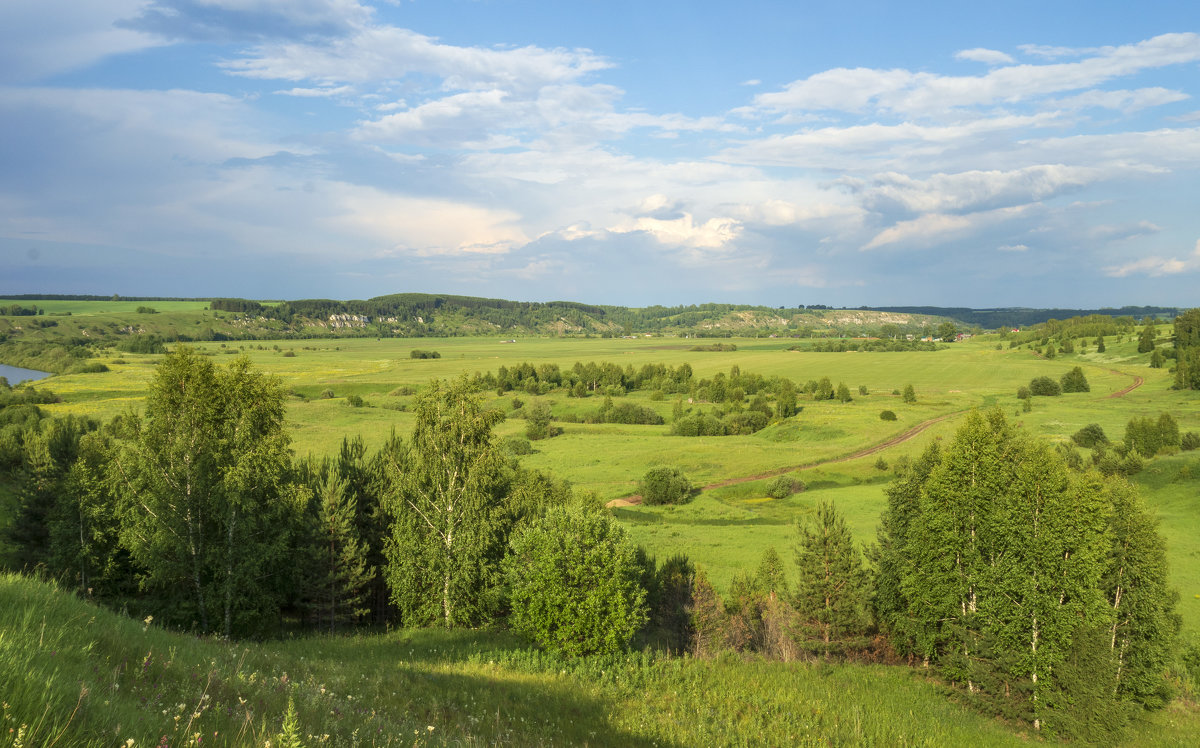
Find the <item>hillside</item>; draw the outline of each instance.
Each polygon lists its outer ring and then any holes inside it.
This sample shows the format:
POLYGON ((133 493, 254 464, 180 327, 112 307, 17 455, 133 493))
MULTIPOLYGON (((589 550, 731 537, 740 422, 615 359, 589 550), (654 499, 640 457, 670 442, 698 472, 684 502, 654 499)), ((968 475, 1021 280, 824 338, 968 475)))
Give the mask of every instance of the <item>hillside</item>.
POLYGON ((895 326, 897 332, 920 334, 940 320, 932 316, 857 310, 778 309, 745 305, 707 304, 697 306, 632 308, 561 302, 521 302, 460 296, 409 293, 383 296, 363 301, 309 300, 262 302, 240 299, 184 300, 0 299, 0 362, 60 373, 79 370, 96 349, 112 346, 128 352, 149 352, 155 341, 169 342, 354 338, 519 336, 570 336, 617 337, 633 335, 665 335, 702 337, 757 336, 852 336, 879 335, 884 325, 895 326))
MULTIPOLYGON (((665 659, 635 654, 619 658, 559 660, 530 649, 503 633, 399 630, 384 634, 303 638, 284 642, 231 644, 170 633, 152 623, 123 618, 28 577, 0 576, 0 679, 5 683, 2 746, 13 745, 19 733, 25 745, 264 745, 281 731, 289 700, 294 704, 299 734, 306 745, 731 745, 735 744, 1020 745, 1028 739, 945 698, 944 690, 908 668, 874 665, 821 666, 730 657, 716 661, 665 659)), ((1172 712, 1144 725, 1142 744, 1183 744, 1186 727, 1199 727, 1190 713, 1172 712)))

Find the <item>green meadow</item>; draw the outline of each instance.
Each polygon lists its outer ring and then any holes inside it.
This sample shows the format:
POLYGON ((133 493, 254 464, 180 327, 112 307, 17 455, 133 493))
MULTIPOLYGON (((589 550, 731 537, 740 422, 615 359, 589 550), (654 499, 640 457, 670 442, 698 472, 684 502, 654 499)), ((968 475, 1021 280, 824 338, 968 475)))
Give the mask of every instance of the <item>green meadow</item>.
MULTIPOLYGON (((1129 418, 1171 412, 1183 431, 1200 430, 1200 401, 1193 392, 1172 391, 1169 371, 1148 367, 1148 354, 1136 354, 1136 337, 1109 338, 1105 354, 1063 355, 1049 361, 988 334, 934 352, 824 353, 790 351, 793 339, 734 338, 735 351, 690 351, 696 340, 665 337, 613 338, 555 338, 337 339, 203 343, 195 347, 218 358, 246 355, 255 366, 277 376, 291 393, 288 415, 296 455, 328 455, 347 437, 362 436, 370 449, 379 446, 393 429, 404 437, 411 430, 413 393, 431 379, 488 372, 528 362, 570 368, 577 362, 609 362, 636 368, 648 363, 689 364, 700 378, 739 367, 742 372, 788 377, 800 384, 826 376, 850 386, 854 402, 800 400, 800 414, 751 436, 671 437, 668 426, 557 422, 562 434, 533 444, 535 452, 521 458, 524 464, 567 479, 605 502, 635 494, 638 479, 652 465, 680 466, 697 486, 786 472, 806 488, 785 501, 766 498, 766 478, 703 491, 691 504, 678 507, 627 507, 614 510, 635 538, 658 558, 681 551, 700 561, 721 590, 737 570, 753 564, 768 544, 789 557, 794 523, 823 499, 836 503, 863 544, 873 540, 886 485, 896 461, 917 456, 930 442, 952 434, 963 414, 973 408, 999 406, 1035 436, 1062 443, 1085 424, 1099 423, 1112 440, 1119 440, 1129 418), (1092 389, 1087 393, 1034 398, 1032 411, 1023 412, 1015 390, 1038 375, 1056 379, 1076 365, 1083 367, 1092 389), (858 459, 843 458, 896 439, 918 426, 941 418, 914 437, 858 459), (894 393, 912 383, 918 402, 908 405, 894 393), (438 359, 410 359, 413 349, 438 351, 438 359), (1109 397, 1134 384, 1138 376, 1144 384, 1119 397, 1109 397), (883 409, 895 411, 898 421, 879 420, 883 409), (363 398, 364 407, 350 407, 351 394, 363 398)), ((1187 630, 1200 633, 1200 557, 1193 543, 1200 468, 1193 453, 1151 460, 1137 481, 1162 518, 1187 630)), ((44 407, 54 414, 77 413, 106 419, 140 406, 157 357, 111 352, 100 357, 110 372, 57 376, 46 382, 65 402, 44 407)), ((540 397, 510 392, 501 397, 485 392, 489 406, 513 415, 496 428, 499 437, 523 435, 525 424, 513 402, 548 401, 556 417, 582 417, 599 409, 604 397, 571 398, 559 391, 540 397)), ((659 412, 669 423, 677 396, 635 392, 626 399, 659 412)), ((713 407, 684 401, 685 409, 713 407)))

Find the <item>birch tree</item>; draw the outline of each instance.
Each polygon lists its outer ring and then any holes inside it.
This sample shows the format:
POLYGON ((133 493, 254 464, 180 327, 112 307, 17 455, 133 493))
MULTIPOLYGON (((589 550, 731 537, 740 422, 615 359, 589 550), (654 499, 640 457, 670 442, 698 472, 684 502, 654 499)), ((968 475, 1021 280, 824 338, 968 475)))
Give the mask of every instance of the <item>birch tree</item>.
POLYGON ((503 461, 492 440, 492 426, 503 416, 496 411, 483 409, 480 398, 471 392, 464 378, 451 383, 435 380, 417 397, 416 417, 407 460, 393 464, 396 491, 390 502, 393 527, 385 546, 386 576, 393 603, 399 608, 405 625, 468 625, 487 620, 498 606, 498 590, 501 579, 499 564, 505 547, 503 461))

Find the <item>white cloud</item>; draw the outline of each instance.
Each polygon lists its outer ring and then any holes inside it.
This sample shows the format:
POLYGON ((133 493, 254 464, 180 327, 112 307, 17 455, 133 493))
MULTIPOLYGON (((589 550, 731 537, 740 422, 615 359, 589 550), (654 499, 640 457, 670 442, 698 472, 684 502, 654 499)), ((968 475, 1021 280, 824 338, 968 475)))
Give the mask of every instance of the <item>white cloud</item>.
POLYGON ((986 226, 990 226, 1017 218, 1027 213, 1030 206, 1020 206, 964 215, 929 213, 912 220, 902 221, 880 232, 862 247, 863 250, 870 250, 893 244, 903 244, 921 247, 935 245, 959 238, 986 226))
POLYGON ((1096 181, 1103 175, 1096 170, 1082 167, 1071 167, 1060 164, 1048 164, 1007 171, 971 171, 952 174, 939 173, 922 180, 898 173, 883 173, 875 175, 870 181, 850 179, 841 182, 862 196, 863 204, 870 209, 887 210, 894 206, 910 212, 961 212, 1015 205, 1043 200, 1065 192, 1075 190, 1096 181))
POLYGON ((1051 105, 1066 109, 1102 108, 1122 111, 1128 113, 1185 100, 1191 97, 1182 92, 1159 87, 1131 90, 1091 90, 1069 97, 1050 102, 1051 105))
POLYGON ((350 86, 339 86, 335 87, 309 88, 302 88, 298 87, 286 90, 275 91, 276 94, 304 98, 325 98, 352 94, 355 90, 350 86))
POLYGON ((1167 33, 1138 43, 1098 50, 1094 56, 1068 63, 1007 65, 978 76, 950 76, 897 69, 890 70, 836 68, 790 83, 782 91, 761 94, 755 98, 755 105, 768 112, 795 110, 830 110, 857 112, 872 109, 904 115, 928 115, 964 107, 990 106, 1000 103, 1014 103, 1056 93, 1093 87, 1114 78, 1135 74, 1144 70, 1200 60, 1200 33, 1167 33))
POLYGON ((1015 244, 1013 245, 1001 245, 997 247, 997 250, 1003 252, 1027 252, 1030 248, 1024 244, 1015 244))
POLYGON ((555 82, 573 81, 589 73, 610 67, 610 63, 587 50, 545 49, 534 46, 511 49, 455 46, 441 43, 435 38, 397 27, 372 25, 356 29, 354 33, 324 41, 269 43, 260 45, 240 58, 221 63, 221 67, 233 74, 254 78, 297 81, 308 80, 324 83, 358 83, 402 80, 409 75, 422 74, 437 76, 446 90, 488 89, 499 86, 511 91, 531 90, 555 82))
POLYGON ((1111 277, 1121 278, 1137 274, 1155 277, 1200 271, 1200 240, 1198 240, 1192 253, 1182 259, 1176 258, 1164 258, 1156 256, 1144 258, 1119 265, 1109 266, 1104 269, 1105 274, 1111 277))
POLYGON ((1000 51, 983 48, 972 48, 974 49, 961 50, 955 54, 955 59, 966 61, 972 61, 979 62, 991 65, 1013 63, 1014 59, 1009 55, 1000 51))
POLYGON ((162 41, 152 35, 116 26, 117 21, 132 14, 143 4, 144 0, 4 0, 0 5, 0 82, 38 80, 56 74, 82 68, 108 56, 135 51, 161 45, 162 41))
POLYGON ((690 213, 684 213, 680 218, 667 220, 643 216, 621 225, 615 226, 608 229, 614 233, 644 232, 662 244, 697 249, 720 249, 736 239, 742 231, 742 224, 737 220, 726 217, 712 218, 698 224, 690 213))
POLYGON ((384 245, 386 254, 423 256, 477 254, 503 254, 527 243, 528 238, 519 226, 520 215, 510 210, 490 208, 459 201, 391 194, 374 188, 338 183, 326 188, 337 213, 325 220, 333 227, 384 245))
POLYGON ((754 87, 762 84, 762 80, 754 78, 756 79, 749 79, 741 83, 742 86, 754 87))

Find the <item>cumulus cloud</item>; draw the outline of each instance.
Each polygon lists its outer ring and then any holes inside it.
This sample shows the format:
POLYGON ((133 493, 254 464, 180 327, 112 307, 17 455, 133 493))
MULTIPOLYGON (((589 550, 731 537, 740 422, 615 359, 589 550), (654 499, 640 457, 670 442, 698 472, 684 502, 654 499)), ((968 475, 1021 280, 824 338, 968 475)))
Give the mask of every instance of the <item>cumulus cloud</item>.
POLYGON ((1200 240, 1198 240, 1191 254, 1182 258, 1165 258, 1156 256, 1148 257, 1118 265, 1109 266, 1104 269, 1105 274, 1111 277, 1120 278, 1138 274, 1156 277, 1194 272, 1200 269, 1200 240))
POLYGON ((894 172, 877 174, 869 180, 845 179, 842 183, 861 195, 864 206, 871 210, 886 212, 892 211, 946 213, 974 211, 1034 202, 1077 190, 1099 178, 1101 174, 1097 170, 1084 167, 1072 167, 1060 164, 1032 166, 1010 171, 971 171, 951 174, 939 173, 922 180, 894 172))
POLYGON ((974 49, 961 50, 955 54, 955 59, 966 61, 970 61, 979 62, 991 65, 1013 63, 1014 59, 1009 55, 1000 51, 983 48, 972 48, 974 49))

